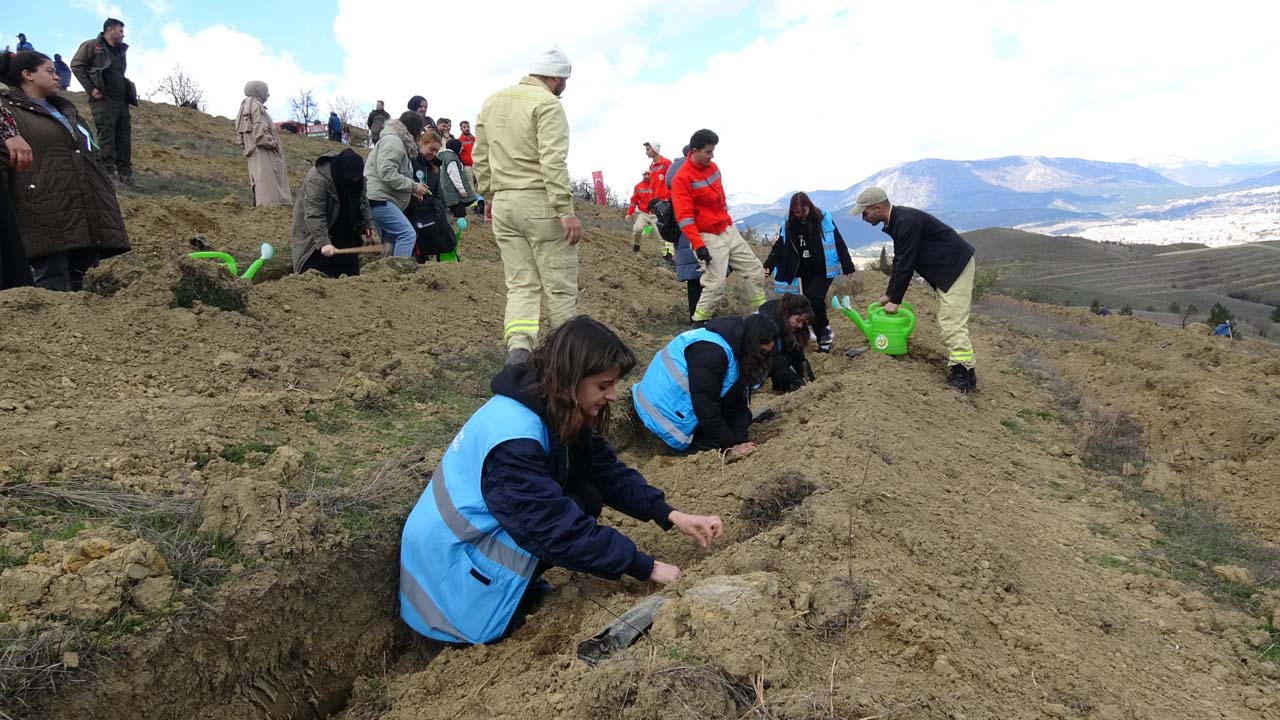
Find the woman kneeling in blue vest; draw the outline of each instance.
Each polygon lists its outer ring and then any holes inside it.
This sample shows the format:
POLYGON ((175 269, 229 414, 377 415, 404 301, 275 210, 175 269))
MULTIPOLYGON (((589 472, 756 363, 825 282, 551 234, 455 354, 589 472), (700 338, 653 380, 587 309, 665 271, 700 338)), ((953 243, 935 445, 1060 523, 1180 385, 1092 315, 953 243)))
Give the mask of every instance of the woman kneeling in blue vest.
POLYGON ((756 388, 768 372, 779 333, 778 325, 769 316, 755 314, 745 317, 725 317, 713 319, 703 327, 680 334, 658 353, 650 363, 641 381, 631 388, 636 413, 646 427, 669 446, 680 451, 690 448, 726 450, 732 457, 745 457, 755 450, 756 444, 748 441, 748 431, 752 418, 749 402, 749 390, 756 388))
POLYGON ((634 354, 611 329, 588 317, 578 316, 551 333, 525 363, 505 367, 490 383, 495 396, 473 414, 449 446, 422 496, 407 519, 401 539, 400 605, 403 621, 423 636, 451 643, 484 643, 499 639, 518 626, 529 607, 548 587, 540 574, 554 565, 615 580, 624 574, 666 585, 679 579, 681 570, 640 551, 626 535, 596 522, 605 504, 637 519, 680 529, 706 548, 724 532, 720 517, 687 515, 668 506, 662 491, 649 485, 639 473, 620 462, 602 433, 607 427, 617 381, 635 366, 634 354))

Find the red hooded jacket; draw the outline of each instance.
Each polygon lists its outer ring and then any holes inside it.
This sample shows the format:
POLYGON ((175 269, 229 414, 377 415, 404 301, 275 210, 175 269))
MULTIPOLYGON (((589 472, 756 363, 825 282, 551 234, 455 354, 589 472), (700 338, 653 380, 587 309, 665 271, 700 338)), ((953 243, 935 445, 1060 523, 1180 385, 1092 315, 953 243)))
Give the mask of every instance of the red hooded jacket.
POLYGON ((464 166, 469 167, 473 166, 472 153, 473 147, 477 138, 473 135, 459 135, 457 139, 462 143, 462 148, 459 157, 464 166))

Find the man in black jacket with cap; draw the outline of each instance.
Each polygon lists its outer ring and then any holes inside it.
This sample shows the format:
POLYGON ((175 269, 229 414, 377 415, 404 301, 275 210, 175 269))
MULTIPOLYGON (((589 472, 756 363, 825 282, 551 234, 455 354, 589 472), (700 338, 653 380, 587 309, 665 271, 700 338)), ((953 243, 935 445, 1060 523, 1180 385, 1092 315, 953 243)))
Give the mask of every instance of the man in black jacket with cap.
POLYGON ((927 212, 910 207, 892 205, 883 189, 871 186, 861 192, 851 213, 874 225, 884 222, 883 231, 893 239, 894 249, 893 270, 886 290, 880 301, 886 312, 893 313, 901 302, 914 273, 919 273, 935 290, 939 303, 938 320, 943 339, 948 348, 950 369, 947 384, 960 393, 971 393, 977 386, 973 349, 967 328, 975 275, 974 248, 953 229, 927 212))

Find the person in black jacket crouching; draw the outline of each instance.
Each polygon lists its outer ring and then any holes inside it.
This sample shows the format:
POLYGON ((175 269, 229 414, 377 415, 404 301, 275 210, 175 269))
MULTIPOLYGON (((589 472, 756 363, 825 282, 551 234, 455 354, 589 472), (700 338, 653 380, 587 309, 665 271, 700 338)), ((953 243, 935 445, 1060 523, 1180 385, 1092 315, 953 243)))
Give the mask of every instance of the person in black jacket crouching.
POLYGON ((750 392, 760 385, 768 372, 779 334, 778 326, 771 317, 753 313, 745 318, 732 316, 713 319, 704 326, 678 335, 660 351, 650 363, 641 381, 632 387, 632 397, 637 415, 646 427, 669 446, 678 451, 712 449, 727 451, 732 458, 746 457, 756 449, 756 444, 749 441, 748 431, 752 418, 749 402, 750 392))
POLYGON ((779 392, 791 392, 816 378, 804 353, 811 339, 811 331, 814 315, 809 299, 803 295, 785 294, 758 307, 757 313, 773 318, 780 329, 780 334, 770 365, 769 376, 772 382, 772 390, 779 392))
POLYGON ((527 361, 507 366, 492 381, 493 398, 473 414, 448 447, 428 486, 406 521, 401 540, 400 606, 404 622, 426 637, 453 643, 486 643, 501 638, 518 626, 531 606, 549 588, 539 577, 553 565, 614 580, 625 574, 664 585, 679 580, 682 570, 641 551, 623 534, 598 522, 605 504, 637 519, 679 529, 707 548, 724 533, 720 517, 687 515, 670 507, 661 491, 619 460, 601 433, 606 429, 617 382, 636 364, 634 354, 612 330, 587 316, 577 316, 550 333, 527 361))

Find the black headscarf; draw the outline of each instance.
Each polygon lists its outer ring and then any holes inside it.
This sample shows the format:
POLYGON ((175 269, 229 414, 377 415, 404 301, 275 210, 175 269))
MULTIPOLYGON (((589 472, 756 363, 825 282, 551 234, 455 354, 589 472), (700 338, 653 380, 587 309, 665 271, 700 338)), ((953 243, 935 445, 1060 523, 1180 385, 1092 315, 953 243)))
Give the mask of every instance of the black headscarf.
POLYGON ((364 229, 364 223, 361 205, 365 192, 364 159, 352 149, 348 148, 339 153, 331 162, 331 172, 338 195, 339 207, 338 219, 334 227, 335 240, 342 240, 342 244, 335 242, 338 247, 353 247, 362 243, 361 235, 364 229))

